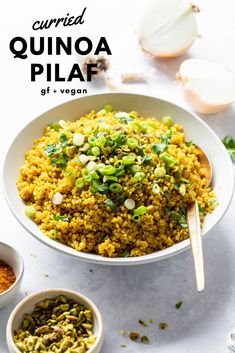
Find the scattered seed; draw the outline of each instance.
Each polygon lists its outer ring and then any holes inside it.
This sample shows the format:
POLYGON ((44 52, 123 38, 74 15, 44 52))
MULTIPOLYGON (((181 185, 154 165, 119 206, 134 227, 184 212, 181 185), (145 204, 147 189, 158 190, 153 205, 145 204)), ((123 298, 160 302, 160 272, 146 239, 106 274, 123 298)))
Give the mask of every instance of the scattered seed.
POLYGON ((129 333, 129 337, 132 341, 136 341, 139 337, 140 336, 139 333, 135 332, 131 332, 129 333))
POLYGON ((151 319, 150 318, 149 323, 153 323, 151 324, 155 323, 155 320, 151 319))
POLYGON ((119 333, 120 335, 125 336, 126 332, 125 330, 120 330, 119 333))
POLYGON ((150 341, 148 337, 144 335, 144 336, 141 337, 141 342, 145 344, 151 343, 150 342, 150 341))
POLYGON ((180 309, 181 305, 182 307, 182 301, 180 301, 176 303, 175 306, 175 307, 177 310, 180 309))
POLYGON ((45 276, 43 277, 48 277, 50 276, 46 273, 42 274, 45 276))
POLYGON ((139 320, 139 323, 145 327, 148 327, 148 325, 145 321, 141 320, 139 320))
POLYGON ((126 344, 124 343, 120 343, 120 347, 122 348, 126 348, 126 344))
POLYGON ((168 324, 163 322, 159 324, 159 328, 162 330, 164 330, 168 328, 168 324))

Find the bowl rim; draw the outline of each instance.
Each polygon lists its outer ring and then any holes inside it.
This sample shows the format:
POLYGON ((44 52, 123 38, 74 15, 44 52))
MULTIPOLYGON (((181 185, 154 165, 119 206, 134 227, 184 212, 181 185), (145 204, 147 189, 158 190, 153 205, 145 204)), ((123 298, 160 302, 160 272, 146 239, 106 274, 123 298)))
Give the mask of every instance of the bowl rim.
MULTIPOLYGON (((24 272, 24 262, 22 257, 20 253, 13 247, 8 244, 4 243, 5 242, 0 241, 0 249, 2 246, 7 248, 13 251, 14 253, 18 258, 20 264, 19 269, 19 274, 17 277, 15 273, 16 279, 12 286, 11 286, 5 291, 1 293, 0 294, 0 300, 5 296, 7 296, 17 285, 22 279, 24 272)), ((12 267, 11 264, 7 263, 10 267, 12 267)))
POLYGON ((189 238, 174 244, 174 252, 170 251, 171 247, 156 251, 149 254, 136 257, 119 257, 115 258, 103 257, 100 255, 81 252, 73 249, 66 245, 62 244, 55 246, 56 241, 49 242, 48 240, 38 236, 28 227, 24 223, 17 215, 9 199, 5 185, 4 179, 5 169, 6 168, 8 155, 12 147, 20 134, 25 130, 27 130, 28 126, 40 118, 54 109, 64 106, 75 101, 80 101, 99 96, 132 96, 136 96, 140 98, 148 98, 161 101, 166 104, 169 104, 185 112, 190 115, 212 134, 214 139, 223 147, 225 153, 224 155, 228 162, 227 169, 229 168, 233 178, 232 177, 231 193, 226 206, 219 218, 203 236, 203 237, 210 233, 214 228, 222 219, 227 211, 231 203, 235 185, 233 165, 231 159, 219 137, 217 135, 209 125, 195 113, 171 101, 155 96, 137 93, 111 92, 102 92, 104 93, 92 94, 66 101, 47 110, 27 123, 23 128, 19 130, 15 137, 8 147, 4 160, 1 176, 2 187, 4 196, 11 211, 17 220, 23 227, 30 234, 45 245, 57 251, 86 262, 98 264, 119 266, 124 265, 137 265, 162 260, 166 258, 180 253, 190 248, 190 240, 189 238), (158 253, 162 253, 162 256, 153 256, 158 253), (61 249, 60 245, 64 245, 61 249), (69 251, 74 250, 74 253, 69 251))
MULTIPOLYGON (((48 297, 46 296, 55 293, 60 292, 64 295, 73 295, 77 297, 78 303, 81 298, 90 308, 94 316, 94 312, 97 319, 97 331, 95 343, 92 345, 86 353, 92 353, 95 348, 101 343, 102 346, 103 342, 104 330, 103 322, 101 314, 99 310, 93 301, 83 294, 74 290, 63 288, 50 288, 37 291, 28 296, 19 302, 13 310, 10 315, 6 327, 6 338, 8 347, 14 347, 15 352, 22 353, 16 346, 13 340, 12 329, 12 325, 16 315, 20 308, 24 307, 25 304, 32 302, 33 307, 37 302, 36 298, 41 295, 45 295, 45 299, 48 297)), ((59 295, 58 293, 54 296, 59 295)))

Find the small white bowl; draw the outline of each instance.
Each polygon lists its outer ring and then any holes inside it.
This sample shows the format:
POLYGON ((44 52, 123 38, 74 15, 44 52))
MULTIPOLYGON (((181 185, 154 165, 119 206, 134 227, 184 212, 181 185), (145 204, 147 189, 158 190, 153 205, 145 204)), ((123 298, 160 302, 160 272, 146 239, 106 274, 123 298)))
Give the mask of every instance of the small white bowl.
POLYGON ((0 309, 6 306, 12 301, 19 290, 21 285, 22 279, 23 278, 24 266, 23 261, 21 256, 15 249, 8 245, 1 242, 0 243, 0 260, 2 260, 8 264, 12 268, 14 272, 16 277, 16 281, 14 283, 9 289, 2 293, 0 293, 0 309))
POLYGON ((34 310, 35 304, 45 299, 55 297, 59 295, 63 295, 78 302, 83 305, 90 309, 93 315, 94 325, 94 332, 96 335, 96 340, 94 344, 86 353, 99 353, 101 349, 103 343, 104 335, 103 324, 101 315, 99 311, 93 302, 85 296, 75 291, 70 290, 66 289, 54 288, 56 289, 48 289, 39 291, 27 297, 20 302, 15 308, 12 312, 8 320, 6 331, 6 337, 8 348, 10 353, 22 353, 16 346, 13 339, 14 330, 18 329, 22 321, 24 313, 30 313, 34 310))

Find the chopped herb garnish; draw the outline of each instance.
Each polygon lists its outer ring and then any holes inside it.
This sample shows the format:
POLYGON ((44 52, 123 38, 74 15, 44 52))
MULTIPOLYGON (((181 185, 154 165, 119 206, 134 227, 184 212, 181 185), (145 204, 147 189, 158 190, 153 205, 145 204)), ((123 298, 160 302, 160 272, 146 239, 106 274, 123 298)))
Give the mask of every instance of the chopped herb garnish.
POLYGON ((198 203, 199 213, 200 218, 203 218, 205 215, 205 211, 203 207, 198 203))
POLYGON ((139 323, 145 327, 148 327, 148 325, 145 321, 141 320, 139 320, 139 323))
POLYGON ((175 307, 177 310, 180 309, 181 305, 182 307, 182 301, 180 301, 176 303, 175 306, 175 307))
POLYGON ((148 155, 145 155, 142 160, 143 163, 147 165, 149 165, 150 164, 152 160, 152 156, 148 155))
POLYGON ((225 136, 223 140, 222 141, 224 145, 228 151, 229 154, 233 162, 235 162, 235 138, 234 138, 231 136, 225 136))
POLYGON ((169 213, 173 220, 174 220, 179 224, 180 224, 182 228, 187 228, 188 226, 186 216, 186 212, 184 208, 180 208, 182 209, 178 212, 171 210, 168 209, 167 212, 169 213))
POLYGON ((130 253, 126 251, 122 253, 121 252, 120 257, 129 257, 130 253))
POLYGON ((59 138, 59 140, 61 144, 62 148, 66 147, 66 145, 67 145, 69 140, 66 135, 65 133, 62 133, 59 138))
POLYGON ((123 193, 122 193, 118 196, 118 200, 120 203, 124 203, 125 199, 126 201, 127 195, 124 191, 123 193))
POLYGON ((110 208, 116 212, 118 209, 117 205, 110 199, 106 199, 104 202, 107 206, 112 207, 110 208))
POLYGON ((182 177, 181 179, 180 177, 180 181, 185 184, 190 184, 191 182, 191 181, 182 177))
POLYGON ((64 153, 57 158, 53 157, 51 160, 51 163, 54 165, 56 165, 62 168, 63 169, 67 166, 68 156, 64 153))
POLYGON ((130 122, 134 120, 134 118, 127 113, 125 112, 119 112, 115 114, 115 118, 119 120, 122 124, 126 124, 126 125, 130 122))
POLYGON ((188 148, 189 147, 193 145, 193 141, 191 139, 190 141, 186 141, 185 144, 188 148))
POLYGON ((162 135, 161 138, 161 143, 157 144, 153 144, 152 146, 152 150, 155 154, 159 154, 167 150, 168 149, 168 145, 171 143, 172 131, 171 131, 165 135, 162 135))
POLYGON ((62 148, 57 146, 56 144, 50 144, 52 145, 48 145, 44 150, 45 154, 49 157, 51 157, 58 154, 62 151, 62 148))
POLYGON ((92 183, 92 190, 93 192, 97 192, 100 191, 98 192, 103 193, 105 194, 109 192, 109 187, 108 185, 104 183, 100 183, 99 181, 93 180, 92 183))
POLYGON ((69 220, 69 217, 64 215, 65 216, 54 215, 53 218, 53 220, 60 221, 60 220, 64 222, 69 222, 70 218, 69 220))

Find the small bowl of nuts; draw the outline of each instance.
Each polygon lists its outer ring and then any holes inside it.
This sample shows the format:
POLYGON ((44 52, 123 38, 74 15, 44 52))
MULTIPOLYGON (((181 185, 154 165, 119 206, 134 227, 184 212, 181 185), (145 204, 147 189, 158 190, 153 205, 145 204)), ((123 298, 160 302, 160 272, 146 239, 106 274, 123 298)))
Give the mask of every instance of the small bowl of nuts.
POLYGON ((8 245, 4 243, 0 242, 0 309, 8 305, 12 301, 19 290, 23 278, 24 266, 23 261, 21 256, 15 249, 8 245))
POLYGON ((63 289, 47 289, 35 293, 27 297, 18 304, 12 312, 7 323, 6 336, 9 353, 34 352, 95 353, 99 353, 101 349, 104 335, 101 315, 95 304, 82 294, 71 290, 63 289))

